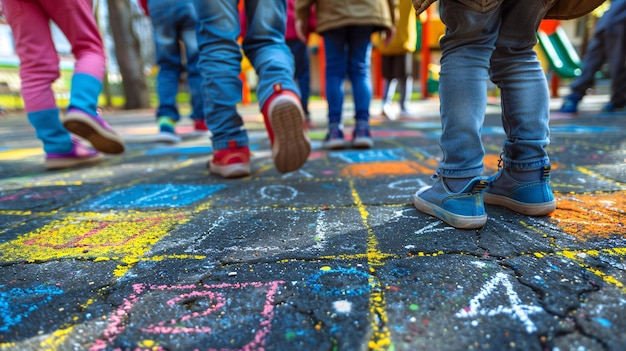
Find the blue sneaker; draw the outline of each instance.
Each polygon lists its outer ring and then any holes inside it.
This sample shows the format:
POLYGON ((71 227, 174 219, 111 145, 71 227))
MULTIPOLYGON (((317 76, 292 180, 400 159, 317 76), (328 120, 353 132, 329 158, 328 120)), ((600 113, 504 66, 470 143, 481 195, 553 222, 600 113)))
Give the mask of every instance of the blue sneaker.
POLYGON ((329 131, 325 138, 322 146, 324 149, 333 150, 342 149, 346 147, 344 135, 340 127, 336 126, 330 126, 329 131))
POLYGON ((444 178, 437 175, 433 176, 435 183, 431 186, 426 186, 417 191, 413 197, 414 206, 420 211, 438 218, 450 225, 459 229, 471 229, 483 227, 487 220, 487 215, 485 211, 482 192, 487 187, 488 183, 487 178, 481 177, 472 178, 462 190, 457 193, 451 192, 444 182, 444 178))
POLYGON ((624 108, 626 106, 622 105, 617 105, 612 102, 609 102, 603 106, 602 111, 603 112, 616 112, 616 111, 624 108))
POLYGON ((558 111, 558 112, 565 113, 570 113, 574 114, 578 112, 577 108, 578 104, 582 98, 579 94, 575 93, 573 93, 569 95, 564 97, 563 101, 563 105, 561 107, 558 111))
POLYGON ((358 122, 355 126, 353 133, 352 146, 353 148, 362 149, 368 149, 373 147, 374 143, 371 137, 371 133, 370 132, 368 123, 364 123, 358 122))
POLYGON ((543 167, 543 174, 539 180, 523 182, 515 180, 509 172, 503 168, 495 175, 489 179, 490 183, 483 195, 485 203, 495 205, 503 206, 522 214, 532 216, 543 216, 553 212, 556 208, 556 203, 550 183, 550 166, 548 165, 543 167))

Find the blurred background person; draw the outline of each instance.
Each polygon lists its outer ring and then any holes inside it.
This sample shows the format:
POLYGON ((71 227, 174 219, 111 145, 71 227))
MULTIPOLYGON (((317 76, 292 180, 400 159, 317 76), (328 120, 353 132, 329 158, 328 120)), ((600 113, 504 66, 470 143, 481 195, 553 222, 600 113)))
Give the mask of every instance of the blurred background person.
POLYGON ((377 47, 381 54, 382 58, 381 62, 382 74, 384 81, 384 87, 382 99, 382 115, 390 119, 396 119, 398 115, 393 111, 392 104, 396 91, 399 91, 399 99, 400 115, 410 116, 409 104, 413 90, 413 67, 414 59, 413 55, 416 49, 417 41, 417 33, 416 14, 411 0, 400 0, 398 8, 399 10, 399 17, 395 29, 395 35, 392 41, 387 46, 380 42, 377 47))
POLYGON ((582 74, 574 79, 570 85, 571 93, 564 97, 563 104, 558 111, 564 113, 577 113, 579 103, 589 90, 595 85, 597 72, 607 63, 611 82, 610 87, 610 100, 601 110, 609 112, 626 107, 626 0, 613 0, 609 8, 597 21, 594 32, 583 57, 582 66, 582 74))
POLYGON ((196 32, 197 14, 192 0, 139 0, 140 4, 146 13, 151 19, 156 55, 156 63, 159 68, 156 81, 156 89, 158 97, 158 106, 156 110, 156 117, 159 130, 158 140, 167 143, 177 143, 181 141, 180 136, 176 134, 175 126, 179 122, 180 116, 177 99, 181 77, 185 71, 190 94, 191 108, 190 118, 193 120, 194 132, 201 134, 209 133, 204 119, 203 108, 202 81, 198 67, 198 61, 199 53, 196 32))
POLYGON ((307 26, 312 6, 315 5, 315 14, 317 31, 323 38, 325 54, 326 80, 326 96, 328 104, 328 132, 322 146, 327 149, 340 149, 346 147, 343 131, 342 119, 344 96, 344 85, 346 74, 350 79, 355 109, 355 125, 353 132, 351 146, 357 148, 370 148, 374 145, 369 126, 369 110, 372 97, 372 87, 370 70, 372 45, 371 35, 376 32, 384 31, 384 40, 389 42, 393 39, 397 0, 346 0, 342 1, 324 0, 296 0, 296 28, 299 39, 306 42, 307 26))

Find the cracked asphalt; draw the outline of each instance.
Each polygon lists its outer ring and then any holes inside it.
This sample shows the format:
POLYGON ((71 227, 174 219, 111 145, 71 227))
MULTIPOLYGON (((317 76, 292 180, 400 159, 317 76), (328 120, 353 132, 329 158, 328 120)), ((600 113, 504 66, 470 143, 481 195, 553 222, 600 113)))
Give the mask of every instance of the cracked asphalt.
MULTIPOLYGON (((257 105, 241 106, 251 140, 253 176, 229 181, 209 174, 206 165, 212 150, 207 136, 192 136, 190 120, 183 119, 177 129, 185 138, 180 145, 155 143, 156 126, 151 111, 105 111, 105 119, 126 138, 128 151, 89 168, 45 172, 41 147, 23 114, 13 113, 0 118, 0 350, 553 350, 622 350, 626 342, 626 112, 599 113, 607 95, 586 96, 578 116, 552 114, 551 127, 552 180, 558 203, 556 212, 546 217, 526 217, 500 207, 487 206, 489 221, 480 230, 457 230, 412 208, 411 195, 428 183, 441 154, 437 143, 440 129, 437 99, 414 101, 414 114, 391 121, 372 115, 373 150, 324 151, 320 145, 325 133, 325 103, 313 100, 312 153, 306 165, 296 173, 280 174, 273 168, 269 143, 257 105)), ((498 105, 490 105, 483 133, 486 175, 495 173, 503 139, 498 105)), ((347 136, 353 125, 351 105, 347 100, 345 115, 347 136)), ((373 101, 372 114, 380 110, 380 101, 373 101)))

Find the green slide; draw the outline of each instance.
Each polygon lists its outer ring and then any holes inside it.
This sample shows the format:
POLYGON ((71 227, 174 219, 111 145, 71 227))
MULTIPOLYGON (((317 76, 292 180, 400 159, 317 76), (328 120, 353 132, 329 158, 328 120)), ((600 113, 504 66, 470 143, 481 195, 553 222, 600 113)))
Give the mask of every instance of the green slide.
POLYGON ((569 40, 566 34, 562 28, 557 28, 553 34, 548 35, 544 31, 540 30, 537 33, 540 46, 545 54, 549 63, 550 69, 554 71, 560 78, 573 78, 579 76, 581 73, 581 61, 576 51, 569 40))

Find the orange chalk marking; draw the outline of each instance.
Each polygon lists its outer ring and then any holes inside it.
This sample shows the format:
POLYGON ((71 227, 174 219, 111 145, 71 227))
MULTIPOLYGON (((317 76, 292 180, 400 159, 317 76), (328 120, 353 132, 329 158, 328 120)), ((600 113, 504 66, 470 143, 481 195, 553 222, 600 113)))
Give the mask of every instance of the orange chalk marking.
POLYGON ((341 171, 341 175, 345 177, 349 177, 372 178, 380 176, 405 175, 418 174, 433 174, 433 169, 411 161, 387 161, 385 162, 375 162, 369 163, 351 164, 347 166, 341 171))
POLYGON ((626 232, 623 226, 626 221, 626 191, 607 193, 563 195, 557 197, 557 209, 551 216, 552 218, 564 232, 584 241, 594 238, 608 238, 614 236, 626 237, 626 232))

